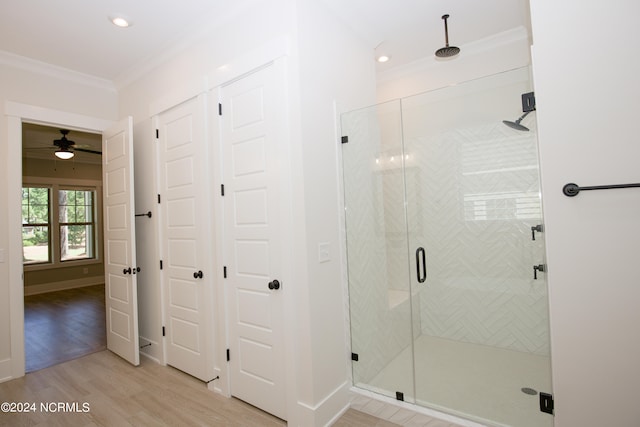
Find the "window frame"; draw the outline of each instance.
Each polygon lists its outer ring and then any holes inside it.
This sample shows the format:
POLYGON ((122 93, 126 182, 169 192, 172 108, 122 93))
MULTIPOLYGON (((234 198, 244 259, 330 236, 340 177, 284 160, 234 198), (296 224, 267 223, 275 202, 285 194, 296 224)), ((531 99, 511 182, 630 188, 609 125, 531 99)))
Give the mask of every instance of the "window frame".
MULTIPOLYGON (((23 251, 23 258, 24 256, 24 229, 27 227, 45 227, 49 228, 47 232, 48 242, 47 248, 48 252, 47 261, 26 263, 23 261, 23 266, 50 265, 53 259, 53 251, 52 246, 53 242, 52 229, 52 221, 51 202, 53 191, 50 186, 40 185, 23 185, 22 188, 23 193, 25 188, 38 188, 47 189, 48 194, 47 199, 47 223, 22 223, 23 251)), ((21 203, 23 209, 25 204, 21 203)), ((27 206, 32 206, 29 202, 27 206)))
POLYGON ((50 202, 49 214, 50 228, 49 232, 50 242, 50 262, 44 263, 23 264, 24 271, 32 271, 79 266, 84 265, 98 264, 103 262, 103 241, 102 218, 102 182, 94 180, 61 179, 38 177, 23 177, 22 187, 45 187, 50 189, 50 202), (60 231, 58 190, 94 191, 93 224, 94 228, 93 239, 94 257, 89 258, 61 260, 60 231))

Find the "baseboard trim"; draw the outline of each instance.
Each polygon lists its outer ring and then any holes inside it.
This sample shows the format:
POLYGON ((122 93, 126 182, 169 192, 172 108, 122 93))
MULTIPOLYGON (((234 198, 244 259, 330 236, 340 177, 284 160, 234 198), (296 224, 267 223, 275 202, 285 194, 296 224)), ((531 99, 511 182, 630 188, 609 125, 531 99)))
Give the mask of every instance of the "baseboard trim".
POLYGON ((153 340, 144 337, 140 334, 139 338, 140 352, 139 350, 140 355, 145 357, 159 364, 163 364, 162 361, 162 349, 159 343, 153 340))
POLYGON ((13 379, 11 360, 12 359, 8 358, 0 361, 0 383, 8 381, 13 379))
POLYGON ((297 402, 300 409, 300 420, 299 425, 312 426, 329 426, 333 423, 349 408, 350 402, 350 397, 349 393, 350 385, 347 381, 337 387, 318 403, 312 406, 301 402, 297 402))
POLYGON ((44 284, 27 286, 24 287, 24 295, 27 296, 45 293, 91 286, 104 284, 104 276, 99 276, 97 277, 93 277, 68 280, 67 281, 53 282, 44 284))
POLYGON ((401 425, 427 425, 438 422, 448 422, 447 427, 486 427, 486 425, 428 408, 394 399, 356 387, 351 387, 349 391, 351 398, 351 408, 368 414, 387 421, 401 425))

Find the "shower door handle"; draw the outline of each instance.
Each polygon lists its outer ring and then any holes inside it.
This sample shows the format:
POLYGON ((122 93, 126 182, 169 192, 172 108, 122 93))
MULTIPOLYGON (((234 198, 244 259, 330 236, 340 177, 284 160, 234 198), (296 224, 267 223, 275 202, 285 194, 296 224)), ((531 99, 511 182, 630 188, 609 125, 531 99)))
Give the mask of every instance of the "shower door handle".
POLYGON ((417 279, 419 283, 425 282, 426 278, 426 256, 425 251, 423 247, 419 247, 416 251, 416 267, 417 279), (421 267, 421 263, 422 265, 422 270, 421 267))

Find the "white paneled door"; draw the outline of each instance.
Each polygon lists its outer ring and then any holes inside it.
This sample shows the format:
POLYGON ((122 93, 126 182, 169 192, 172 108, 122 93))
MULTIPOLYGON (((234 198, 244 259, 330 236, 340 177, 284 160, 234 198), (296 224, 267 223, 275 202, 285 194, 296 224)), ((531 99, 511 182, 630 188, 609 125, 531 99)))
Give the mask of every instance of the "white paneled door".
POLYGON ((161 247, 163 295, 165 311, 166 361, 170 365, 204 381, 213 379, 212 350, 212 291, 213 277, 210 226, 209 181, 207 169, 207 150, 205 128, 205 106, 203 97, 197 97, 158 115, 159 176, 161 223, 161 247))
POLYGON ((138 331, 136 261, 134 207, 132 118, 128 117, 103 134, 103 178, 104 224, 105 290, 107 345, 109 349, 134 365, 139 365, 139 346, 138 331))
POLYGON ((220 125, 223 161, 225 257, 227 265, 228 312, 230 356, 230 380, 231 394, 281 418, 286 419, 283 319, 283 294, 289 285, 281 280, 282 269, 280 229, 282 225, 279 220, 280 164, 286 157, 279 156, 279 145, 283 139, 284 93, 281 74, 275 64, 253 73, 222 88, 220 93, 221 107, 220 125))

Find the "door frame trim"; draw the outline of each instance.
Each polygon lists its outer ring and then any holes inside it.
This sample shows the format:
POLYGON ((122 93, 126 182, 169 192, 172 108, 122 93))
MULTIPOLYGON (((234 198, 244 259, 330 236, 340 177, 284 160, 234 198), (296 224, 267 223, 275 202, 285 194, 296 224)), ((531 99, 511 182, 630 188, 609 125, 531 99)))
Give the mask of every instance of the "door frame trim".
POLYGON ((8 198, 7 205, 9 235, 8 240, 8 254, 10 341, 11 345, 9 360, 0 361, 0 381, 8 380, 25 376, 24 318, 24 291, 22 253, 21 218, 21 204, 22 168, 21 158, 22 146, 22 122, 28 122, 53 126, 57 126, 97 133, 102 133, 115 122, 109 120, 53 109, 24 104, 11 101, 6 101, 5 106, 5 116, 7 120, 7 136, 8 146, 12 147, 12 153, 20 153, 20 158, 8 162, 7 179, 8 198))

